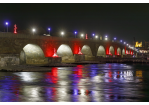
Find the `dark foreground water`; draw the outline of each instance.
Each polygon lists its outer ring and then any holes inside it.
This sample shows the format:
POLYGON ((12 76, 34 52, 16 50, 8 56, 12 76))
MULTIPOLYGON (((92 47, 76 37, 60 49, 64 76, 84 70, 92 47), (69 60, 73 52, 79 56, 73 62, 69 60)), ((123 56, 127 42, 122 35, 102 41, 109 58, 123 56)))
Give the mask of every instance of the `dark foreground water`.
POLYGON ((149 65, 135 64, 126 64, 110 63, 105 64, 99 64, 83 65, 79 65, 76 67, 57 67, 49 68, 52 72, 0 72, 0 102, 114 102, 140 102, 149 101, 149 65))

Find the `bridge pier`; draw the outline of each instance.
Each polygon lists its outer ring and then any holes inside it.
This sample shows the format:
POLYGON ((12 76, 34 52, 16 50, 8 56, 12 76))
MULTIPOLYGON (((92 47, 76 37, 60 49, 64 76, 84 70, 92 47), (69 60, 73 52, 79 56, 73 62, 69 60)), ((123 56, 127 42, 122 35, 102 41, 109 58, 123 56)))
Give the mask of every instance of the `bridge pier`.
POLYGON ((0 54, 0 63, 1 67, 5 66, 18 65, 20 64, 20 61, 19 54, 0 54))

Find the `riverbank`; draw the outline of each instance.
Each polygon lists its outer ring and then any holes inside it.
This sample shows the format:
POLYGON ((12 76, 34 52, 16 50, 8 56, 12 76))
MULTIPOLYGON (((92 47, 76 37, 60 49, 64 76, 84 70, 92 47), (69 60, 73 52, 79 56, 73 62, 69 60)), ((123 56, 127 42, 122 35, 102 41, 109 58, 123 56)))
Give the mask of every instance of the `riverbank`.
POLYGON ((58 63, 54 63, 56 64, 42 65, 17 65, 2 67, 0 67, 0 72, 47 72, 51 71, 51 67, 74 67, 78 66, 74 64, 70 64, 58 63))

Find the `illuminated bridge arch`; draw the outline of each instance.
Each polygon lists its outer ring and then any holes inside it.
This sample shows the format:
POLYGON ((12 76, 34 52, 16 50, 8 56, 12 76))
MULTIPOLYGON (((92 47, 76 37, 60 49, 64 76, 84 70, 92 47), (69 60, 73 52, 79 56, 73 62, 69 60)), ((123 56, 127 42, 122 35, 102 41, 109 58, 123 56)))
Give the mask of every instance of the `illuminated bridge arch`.
POLYGON ((121 55, 121 49, 119 48, 117 48, 117 55, 121 55))
POLYGON ((112 46, 110 46, 109 50, 109 54, 115 55, 114 54, 114 47, 112 46))
POLYGON ((73 52, 72 51, 70 47, 68 46, 70 45, 65 44, 61 44, 57 51, 57 55, 60 57, 62 57, 62 62, 73 60, 74 60, 73 52))
POLYGON ((122 50, 122 55, 125 55, 125 49, 122 50))
POLYGON ((90 47, 88 45, 84 45, 81 50, 81 51, 84 55, 91 56, 92 56, 92 52, 90 47))
POLYGON ((41 47, 35 44, 27 44, 23 49, 20 54, 20 61, 21 63, 32 64, 41 64, 47 62, 45 60, 45 56, 43 50, 40 48, 41 47))
POLYGON ((101 45, 100 45, 97 51, 97 56, 101 56, 105 57, 106 55, 105 48, 101 45))

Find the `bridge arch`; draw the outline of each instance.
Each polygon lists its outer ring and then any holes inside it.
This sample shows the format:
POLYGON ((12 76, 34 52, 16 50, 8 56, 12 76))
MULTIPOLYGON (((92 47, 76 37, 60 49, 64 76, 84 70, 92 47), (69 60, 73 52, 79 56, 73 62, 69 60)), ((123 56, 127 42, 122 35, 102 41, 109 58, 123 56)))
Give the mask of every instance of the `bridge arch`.
POLYGON ((84 45, 81 50, 81 51, 84 55, 91 56, 92 56, 92 52, 90 47, 88 45, 84 45))
POLYGON ((117 48, 117 55, 121 55, 121 49, 119 48, 117 48))
POLYGON ((62 62, 70 61, 74 61, 74 58, 72 50, 69 45, 65 44, 61 44, 57 50, 57 55, 60 57, 62 57, 62 62))
POLYGON ((112 46, 110 46, 109 50, 109 54, 115 55, 114 54, 114 47, 112 46))
POLYGON ((105 48, 101 45, 100 45, 97 51, 97 56, 101 56, 105 57, 106 55, 105 48))
POLYGON ((125 53, 125 49, 122 50, 122 55, 127 55, 125 53))
POLYGON ((39 46, 35 44, 28 44, 26 45, 25 45, 23 49, 20 53, 20 62, 28 64, 39 64, 46 63, 46 59, 43 51, 40 46, 39 46))

